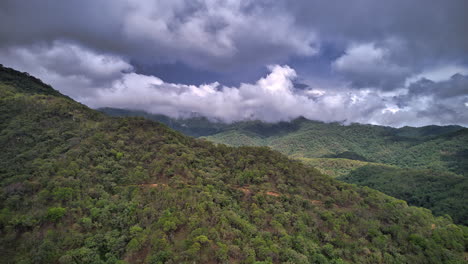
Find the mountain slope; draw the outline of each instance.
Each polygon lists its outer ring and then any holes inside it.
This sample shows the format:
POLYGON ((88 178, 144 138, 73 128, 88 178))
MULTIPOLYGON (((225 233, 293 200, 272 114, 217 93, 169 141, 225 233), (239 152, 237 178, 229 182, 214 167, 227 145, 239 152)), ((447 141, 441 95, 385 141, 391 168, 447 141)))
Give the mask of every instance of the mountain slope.
POLYGON ((463 156, 463 162, 453 163, 453 159, 468 151, 468 129, 456 126, 439 127, 433 126, 418 128, 393 128, 369 125, 353 124, 346 126, 336 123, 324 123, 302 119, 298 119, 291 122, 298 128, 296 130, 285 134, 281 133, 274 135, 256 132, 258 128, 254 130, 249 126, 239 126, 233 129, 206 137, 211 141, 235 146, 248 145, 268 146, 283 153, 293 157, 315 158, 334 157, 343 153, 354 153, 368 161, 393 165, 402 167, 432 169, 449 170, 459 174, 464 175, 468 173, 467 166, 468 156, 463 156))
MULTIPOLYGON (((0 152, 0 263, 253 263, 259 260, 268 263, 462 263, 467 244, 467 227, 454 225, 448 218, 432 216, 428 210, 408 206, 403 202, 376 191, 339 182, 267 148, 229 147, 187 137, 160 124, 139 118, 111 118, 77 103, 66 97, 53 95, 51 88, 44 86, 36 93, 28 88, 33 81, 23 74, 15 73, 16 82, 0 82, 0 148, 5 151, 0 152)), ((0 71, 12 71, 1 67, 0 71)))
POLYGON ((243 145, 260 146, 267 146, 300 160, 307 164, 320 168, 324 172, 337 176, 342 176, 340 180, 377 189, 387 194, 407 201, 412 205, 420 206, 433 210, 436 215, 448 214, 458 223, 467 225, 468 209, 466 205, 468 185, 468 129, 456 126, 430 126, 418 128, 405 127, 399 129, 375 126, 354 124, 349 126, 343 126, 337 123, 327 124, 300 119, 292 122, 298 124, 298 130, 289 133, 270 136, 254 132, 248 127, 241 127, 212 135, 205 138, 212 141, 237 146, 243 145), (405 169, 401 169, 385 165, 397 166, 405 169), (378 166, 367 166, 359 168, 368 164, 378 166), (351 161, 342 158, 349 158, 355 161, 351 161), (460 175, 459 177, 448 172, 460 175))
POLYGON ((236 146, 266 146, 292 157, 303 158, 343 158, 381 163, 403 167, 412 168, 447 170, 463 175, 468 174, 468 129, 457 125, 447 126, 404 127, 398 128, 359 124, 343 125, 339 123, 326 123, 299 118, 288 122, 281 122, 272 124, 259 121, 244 121, 227 124, 209 120, 203 117, 199 117, 183 119, 174 119, 163 115, 151 114, 141 111, 111 108, 102 108, 98 110, 113 116, 138 116, 164 123, 170 127, 187 135, 197 137, 203 137, 213 142, 236 146))
POLYGON ((397 198, 405 200, 412 205, 424 207, 432 210, 434 214, 439 215, 449 214, 457 223, 468 225, 468 194, 468 182, 465 177, 450 173, 446 173, 428 170, 412 169, 393 167, 378 165, 366 165, 353 170, 348 174, 337 178, 343 181, 369 187, 383 192, 397 198))
POLYGON ((315 168, 327 175, 337 178, 347 175, 353 171, 364 166, 371 165, 375 165, 385 167, 392 167, 384 164, 377 163, 373 163, 365 161, 342 158, 296 158, 305 164, 315 168))
MULTIPOLYGON (((159 120, 184 133, 204 127, 205 138, 214 142, 236 146, 268 146, 334 177, 345 176, 364 165, 375 165, 380 168, 372 173, 359 173, 360 177, 345 177, 347 182, 372 187, 392 196, 409 201, 411 205, 422 206, 433 210, 438 215, 449 214, 458 223, 466 224, 468 209, 465 205, 466 200, 453 190, 468 184, 468 129, 458 126, 429 126, 417 128, 411 127, 396 128, 355 124, 345 126, 338 123, 324 123, 300 118, 292 121, 273 124, 256 121, 247 121, 230 124, 211 122, 205 119, 192 118, 176 120, 146 113, 147 118, 159 120), (456 186, 452 185, 448 171, 464 176, 456 186), (441 193, 431 198, 431 202, 419 202, 422 195, 428 196, 434 194, 433 185, 437 185, 437 192, 441 193), (410 168, 411 177, 405 178, 408 173, 402 173, 394 167, 410 168), (413 188, 409 189, 404 186, 408 179, 421 184, 412 184, 413 188), (382 174, 395 182, 389 185, 381 178, 382 174), (398 188, 393 190, 387 186, 398 188), (404 193, 397 190, 406 190, 404 193)), ((104 112, 116 115, 140 115, 142 112, 119 109, 103 109, 104 112)))
POLYGON ((175 119, 164 115, 152 114, 142 111, 113 108, 105 107, 107 108, 100 108, 97 110, 111 116, 122 117, 144 117, 144 118, 162 123, 173 129, 183 133, 184 134, 189 136, 196 137, 206 136, 214 134, 221 132, 230 125, 224 123, 218 122, 213 122, 204 117, 195 117, 183 119, 175 119))

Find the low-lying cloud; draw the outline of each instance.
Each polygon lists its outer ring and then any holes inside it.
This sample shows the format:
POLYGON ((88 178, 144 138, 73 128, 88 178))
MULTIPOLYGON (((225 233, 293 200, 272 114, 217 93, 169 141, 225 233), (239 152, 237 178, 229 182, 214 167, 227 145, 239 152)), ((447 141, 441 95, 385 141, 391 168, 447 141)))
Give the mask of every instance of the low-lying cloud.
MULTIPOLYGON (((140 74, 136 73, 130 64, 120 57, 100 54, 66 42, 55 42, 52 47, 40 46, 32 49, 17 48, 0 55, 6 59, 7 65, 26 71, 41 78, 66 94, 92 107, 115 107, 141 110, 181 118, 192 116, 195 114, 226 122, 257 119, 269 122, 285 121, 302 116, 313 120, 369 123, 394 126, 440 124, 457 124, 468 125, 468 77, 459 73, 446 80, 434 81, 422 78, 414 81, 396 91, 384 91, 372 89, 357 89, 344 83, 339 87, 304 87, 296 88, 294 84, 297 78, 297 71, 286 65, 272 65, 268 67, 270 73, 253 83, 243 83, 235 87, 225 86, 217 82, 200 85, 189 85, 166 82, 156 76, 140 74), (73 62, 73 72, 62 65, 73 62)), ((453 67, 455 71, 459 68, 453 67)))

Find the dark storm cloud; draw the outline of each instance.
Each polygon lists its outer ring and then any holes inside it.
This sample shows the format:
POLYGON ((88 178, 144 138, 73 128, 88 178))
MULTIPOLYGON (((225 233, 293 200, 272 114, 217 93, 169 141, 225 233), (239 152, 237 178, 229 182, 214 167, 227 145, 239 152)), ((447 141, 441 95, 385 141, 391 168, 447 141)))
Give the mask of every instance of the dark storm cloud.
POLYGON ((432 95, 439 98, 448 98, 462 96, 468 96, 468 77, 461 74, 457 73, 448 80, 439 82, 435 82, 424 78, 418 81, 413 83, 408 87, 409 93, 408 95, 413 97, 422 96, 427 96, 432 95))
MULTIPOLYGON (((444 56, 452 56, 456 58, 460 55, 465 55, 468 51, 468 37, 466 33, 468 2, 463 0, 445 1, 408 1, 404 0, 386 1, 358 0, 349 1, 332 0, 328 1, 288 1, 288 7, 295 15, 298 24, 315 26, 318 32, 323 38, 340 40, 346 44, 350 41, 361 42, 373 42, 385 39, 389 37, 399 37, 406 40, 412 51, 416 52, 416 56, 430 53, 431 57, 444 56)), ((402 55, 399 59, 404 60, 406 56, 402 55)))
POLYGON ((97 50, 112 52, 146 63, 180 61, 193 66, 212 70, 229 69, 250 63, 263 65, 284 59, 291 55, 311 55, 317 52, 314 30, 305 30, 294 26, 294 19, 289 13, 277 9, 273 5, 243 1, 132 1, 114 0, 67 2, 55 0, 39 1, 7 1, 0 2, 0 35, 9 37, 2 37, 0 41, 1 45, 25 45, 43 41, 65 40, 78 43, 97 50))
POLYGON ((468 2, 463 0, 441 1, 377 1, 367 0, 345 1, 185 1, 178 0, 162 1, 87 0, 75 2, 52 0, 39 1, 5 0, 0 3, 0 43, 4 45, 31 44, 39 41, 68 40, 75 41, 94 49, 113 52, 142 61, 147 60, 180 61, 190 64, 215 69, 219 67, 239 67, 247 62, 263 64, 274 63, 293 55, 311 55, 315 53, 322 39, 340 42, 344 50, 352 43, 376 43, 385 46, 385 40, 389 38, 401 39, 405 50, 398 53, 394 53, 388 58, 404 65, 423 66, 429 61, 440 59, 459 59, 468 53, 468 37, 466 33, 468 2))
POLYGON ((456 74, 446 79, 438 81, 430 80, 426 78, 422 78, 409 84, 406 95, 405 93, 394 98, 395 102, 399 109, 411 109, 411 115, 420 120, 432 120, 433 123, 440 124, 459 124, 468 125, 468 76, 460 74, 456 74))
POLYGON ((345 1, 332 0, 330 1, 289 1, 288 8, 294 13, 298 24, 311 26, 316 30, 322 41, 329 41, 339 43, 343 46, 343 55, 349 62, 341 68, 334 62, 333 67, 337 74, 350 81, 355 88, 366 87, 371 87, 389 90, 400 88, 405 79, 411 75, 425 70, 428 66, 449 63, 467 63, 468 45, 468 37, 466 33, 468 2, 463 0, 447 1, 407 1, 403 0, 389 1, 377 1, 367 0, 345 1), (359 60, 351 60, 350 50, 365 46, 372 47, 367 54, 359 54, 359 60), (375 53, 380 51, 382 56, 376 59, 375 53))
POLYGON ((341 120, 392 125, 459 124, 468 125, 468 102, 466 86, 468 73, 468 37, 466 33, 468 2, 464 0, 440 1, 383 1, 365 0, 345 1, 227 0, 175 0, 161 1, 95 0, 71 1, 48 0, 41 1, 3 0, 0 4, 0 63, 37 75, 72 97, 93 106, 129 107, 176 116, 194 112, 228 121, 250 118, 257 118, 269 121, 286 120, 300 115, 326 121, 341 120))
POLYGON ((76 2, 53 0, 37 1, 5 0, 0 3, 0 44, 5 45, 31 44, 40 41, 66 40, 79 43, 96 50, 111 52, 146 63, 179 61, 194 66, 216 71, 241 67, 247 64, 265 65, 271 63, 285 62, 290 55, 306 56, 315 54, 323 40, 339 43, 344 51, 352 44, 371 44, 388 52, 386 60, 402 67, 411 68, 416 71, 430 63, 440 60, 458 60, 468 53, 468 37, 466 33, 468 2, 463 0, 443 1, 377 1, 367 0, 345 1, 185 1, 178 0, 164 1, 87 0, 76 2), (398 52, 394 52, 395 45, 389 45, 388 39, 398 39, 401 43, 398 52))

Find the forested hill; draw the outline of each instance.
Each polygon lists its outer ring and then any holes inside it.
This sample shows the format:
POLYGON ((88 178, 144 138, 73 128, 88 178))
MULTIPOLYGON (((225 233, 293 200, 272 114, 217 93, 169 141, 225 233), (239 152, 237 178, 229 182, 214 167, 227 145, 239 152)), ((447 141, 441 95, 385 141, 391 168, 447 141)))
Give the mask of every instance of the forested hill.
POLYGON ((355 124, 345 126, 338 123, 327 124, 303 119, 297 119, 287 126, 281 127, 296 129, 283 132, 287 129, 279 130, 276 134, 274 125, 260 123, 240 126, 236 128, 206 137, 211 141, 238 146, 242 145, 267 146, 319 168, 325 172, 337 172, 340 180, 373 188, 395 197, 406 200, 409 204, 428 208, 438 215, 448 214, 458 223, 468 225, 468 129, 458 126, 429 126, 417 128, 405 127, 399 129, 379 126, 355 124), (273 130, 266 133, 269 126, 273 130), (396 166, 395 169, 386 165, 396 166), (360 168, 368 164, 365 168, 360 168))
POLYGON ((344 125, 337 123, 326 123, 299 119, 291 122, 290 127, 294 127, 294 131, 280 132, 275 134, 263 132, 273 125, 260 123, 229 130, 206 137, 212 141, 236 146, 247 145, 267 146, 293 157, 318 158, 347 158, 388 164, 402 167, 413 168, 448 170, 461 175, 468 175, 468 129, 457 126, 430 126, 418 128, 406 127, 400 129, 380 126, 356 124, 344 125))
POLYGON ((179 131, 186 135, 194 137, 198 137, 207 136, 222 132, 231 126, 225 123, 220 122, 212 121, 204 117, 198 116, 190 117, 192 118, 178 119, 172 118, 164 115, 156 114, 151 114, 144 111, 122 109, 105 107, 106 108, 100 108, 97 110, 111 116, 122 117, 143 117, 150 120, 157 121, 166 125, 172 129, 179 131))
POLYGON ((135 115, 163 122, 169 126, 188 135, 197 136, 204 135, 209 141, 236 146, 267 146, 311 166, 317 168, 322 172, 347 182, 371 187, 392 196, 408 201, 410 205, 422 206, 431 210, 437 215, 449 214, 456 223, 468 225, 468 142, 468 129, 460 126, 437 126, 392 128, 380 126, 359 124, 343 125, 339 123, 326 123, 299 118, 290 122, 271 124, 258 121, 247 121, 228 124, 213 122, 201 117, 182 119, 173 119, 165 116, 148 114, 140 111, 107 108, 100 110, 113 115, 130 116, 135 115))
POLYGON ((449 218, 433 216, 428 210, 409 206, 404 202, 367 188, 341 183, 279 153, 260 147, 229 147, 187 137, 158 123, 139 118, 112 118, 73 101, 27 75, 0 67, 0 240, 0 263, 464 263, 468 232, 467 227, 454 225, 449 218))
POLYGON ((198 137, 204 137, 208 140, 233 146, 267 146, 291 157, 304 158, 343 158, 389 164, 402 167, 427 169, 448 170, 461 175, 468 174, 468 128, 454 125, 450 126, 403 127, 399 128, 359 124, 344 125, 340 123, 326 123, 300 118, 288 122, 268 123, 257 121, 245 121, 227 124, 209 120, 203 117, 199 117, 184 119, 175 119, 162 115, 155 115, 140 111, 110 108, 103 108, 99 111, 115 116, 139 116, 164 123, 170 127, 187 135, 198 137))

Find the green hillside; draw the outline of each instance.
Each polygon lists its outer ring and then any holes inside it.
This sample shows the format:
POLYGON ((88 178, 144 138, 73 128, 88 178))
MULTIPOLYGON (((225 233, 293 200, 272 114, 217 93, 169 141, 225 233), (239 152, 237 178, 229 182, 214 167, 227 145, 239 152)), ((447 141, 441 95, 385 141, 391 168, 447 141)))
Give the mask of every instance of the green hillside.
POLYGON ((370 187, 378 190, 395 197, 405 200, 412 205, 424 207, 432 210, 433 214, 440 215, 449 214, 455 222, 468 225, 468 191, 468 181, 465 177, 454 174, 428 170, 400 168, 378 165, 366 165, 353 170, 349 174, 339 177, 338 179, 348 182, 370 187))
POLYGON ((468 129, 460 126, 445 126, 407 127, 397 128, 358 124, 345 125, 338 123, 326 123, 299 118, 290 122, 268 123, 257 121, 244 121, 227 124, 210 120, 200 117, 181 119, 175 119, 162 115, 149 114, 145 112, 111 108, 103 108, 98 110, 113 116, 137 116, 161 122, 172 128, 190 136, 206 138, 210 141, 235 146, 267 146, 291 157, 300 158, 342 158, 394 165, 399 167, 444 170, 448 170, 461 175, 468 175, 468 129))
POLYGON ((36 79, 10 69, 0 68, 0 241, 0 263, 463 263, 468 243, 467 227, 454 225, 447 217, 434 217, 428 210, 409 206, 404 202, 370 189, 339 182, 313 169, 266 148, 250 147, 233 148, 187 137, 158 123, 139 118, 112 118, 62 96, 36 79))
POLYGON ((162 115, 149 114, 145 112, 111 108, 103 108, 98 110, 113 116, 138 116, 161 122, 172 128, 190 136, 205 138, 213 142, 236 146, 267 146, 291 157, 302 158, 341 158, 387 164, 407 168, 446 170, 462 175, 468 175, 468 129, 460 126, 437 126, 392 128, 380 126, 359 124, 343 125, 339 123, 326 123, 299 118, 288 122, 281 122, 272 124, 259 121, 245 121, 228 124, 212 121, 202 117, 182 119, 175 119, 162 115))
POLYGON ((432 170, 401 168, 394 166, 369 162, 339 158, 297 158, 303 163, 316 168, 323 173, 335 177, 339 180, 346 182, 369 187, 380 191, 389 195, 406 201, 411 205, 423 207, 430 209, 436 215, 450 215, 456 223, 468 225, 468 188, 468 181, 466 177, 451 173, 432 170))
MULTIPOLYGON (((258 128, 252 129, 247 125, 243 124, 229 130, 205 137, 211 141, 235 146, 250 145, 268 146, 285 154, 293 157, 310 158, 342 158, 342 153, 353 153, 366 161, 389 164, 402 167, 447 170, 463 175, 468 175, 468 129, 457 126, 448 126, 444 127, 432 126, 417 128, 404 127, 399 129, 379 126, 358 124, 344 125, 337 123, 325 123, 301 119, 290 122, 297 128, 287 133, 269 134, 262 133, 258 128)), ((265 124, 265 130, 271 125, 265 124)))
MULTIPOLYGON (((175 120, 186 124, 183 131, 174 125, 174 118, 158 119, 184 133, 194 124, 194 128, 205 127, 204 138, 214 142, 236 146, 267 146, 315 168, 328 175, 335 177, 343 177, 364 165, 377 165, 380 169, 374 173, 360 174, 359 181, 354 177, 346 177, 347 182, 371 187, 398 198, 406 200, 412 205, 422 206, 433 210, 436 215, 450 214, 456 222, 465 224, 468 217, 468 209, 464 205, 467 199, 462 199, 452 189, 468 185, 468 129, 458 126, 429 126, 417 128, 411 127, 396 128, 358 124, 344 125, 337 123, 324 123, 300 118, 292 121, 273 124, 256 121, 248 121, 226 124, 193 119, 175 120), (413 184, 411 189, 401 185, 409 179, 398 179, 408 174, 401 174, 396 168, 412 168, 408 173, 415 173, 409 178, 421 184, 413 184), (464 183, 456 187, 451 185, 445 176, 451 172, 465 177, 459 179, 464 183), (421 195, 434 195, 433 190, 426 185, 437 184, 437 191, 442 193, 431 198, 431 202, 418 202, 421 195), (393 187, 406 190, 405 194, 387 187, 386 181, 381 181, 383 175, 394 181, 393 187), (449 199, 451 206, 446 206, 449 199), (370 177, 365 181, 363 177, 370 177), (429 176, 431 181, 427 182, 429 176)), ((138 112, 119 109, 108 109, 104 112, 123 115, 138 115, 138 112)), ((145 117, 155 119, 158 115, 145 114, 145 117)))
MULTIPOLYGON (((378 126, 354 124, 346 126, 335 123, 328 124, 302 119, 292 121, 297 129, 288 133, 273 134, 270 130, 269 135, 256 132, 244 124, 238 125, 233 129, 206 137, 209 141, 237 146, 247 145, 254 146, 268 146, 289 156, 317 168, 322 172, 348 182, 377 189, 387 194, 407 201, 412 205, 421 206, 432 210, 437 215, 449 214, 458 223, 468 225, 468 209, 466 205, 468 189, 468 129, 457 126, 430 126, 418 128, 406 127, 398 129, 378 126), (380 168, 375 170, 369 170, 367 165, 376 165, 369 168, 380 168)), ((255 131, 261 131, 256 124, 255 131)), ((265 124, 265 128, 271 125, 265 124)))
POLYGON ((198 137, 210 135, 218 133, 222 131, 230 125, 223 123, 219 122, 211 121, 204 117, 194 117, 183 119, 176 119, 163 115, 156 114, 152 114, 142 111, 134 110, 130 110, 105 107, 97 110, 111 116, 124 117, 143 117, 150 120, 157 121, 166 125, 172 129, 179 131, 186 135, 194 137, 198 137))
POLYGON ((334 177, 338 177, 347 175, 351 172, 361 167, 369 165, 378 165, 391 167, 390 165, 386 165, 377 163, 373 163, 364 161, 348 159, 344 158, 296 158, 305 164, 315 168, 322 172, 324 174, 334 177))

